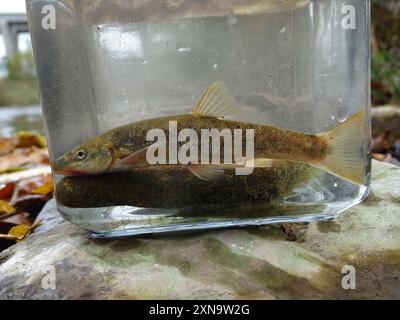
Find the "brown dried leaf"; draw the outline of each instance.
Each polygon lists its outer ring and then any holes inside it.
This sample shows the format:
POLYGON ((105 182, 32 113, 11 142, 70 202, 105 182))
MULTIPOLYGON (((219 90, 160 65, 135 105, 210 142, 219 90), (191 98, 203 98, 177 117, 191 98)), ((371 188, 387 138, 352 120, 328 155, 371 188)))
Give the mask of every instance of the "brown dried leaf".
POLYGON ((1 138, 0 139, 0 156, 5 155, 13 151, 17 143, 17 141, 16 137, 9 138, 3 137, 1 138))
POLYGON ((47 149, 41 149, 34 146, 29 148, 22 148, 24 149, 19 148, 14 150, 10 153, 1 157, 0 158, 0 173, 6 173, 10 171, 21 170, 21 166, 28 165, 35 165, 43 163, 48 160, 48 154, 47 149))
POLYGON ((382 161, 385 159, 386 155, 386 154, 373 153, 373 157, 375 160, 382 161))
POLYGON ((52 183, 52 178, 51 174, 47 174, 45 175, 39 176, 23 180, 18 183, 15 193, 14 192, 13 202, 17 201, 18 198, 21 197, 32 194, 34 190, 48 183, 52 183))
POLYGON ((1 189, 0 190, 0 200, 7 200, 11 199, 12 196, 15 189, 16 184, 14 183, 8 183, 1 189))

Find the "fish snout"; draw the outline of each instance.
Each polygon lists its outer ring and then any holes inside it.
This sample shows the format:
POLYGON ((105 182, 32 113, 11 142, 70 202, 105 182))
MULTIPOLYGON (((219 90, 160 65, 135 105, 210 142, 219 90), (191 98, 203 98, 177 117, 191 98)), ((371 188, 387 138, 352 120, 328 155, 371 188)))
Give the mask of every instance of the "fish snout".
POLYGON ((67 155, 65 155, 61 157, 52 162, 52 168, 55 174, 69 174, 73 172, 74 171, 72 167, 71 166, 71 161, 67 155))
POLYGON ((52 168, 55 173, 62 173, 63 169, 64 171, 67 165, 67 161, 62 157, 59 158, 52 162, 52 168))

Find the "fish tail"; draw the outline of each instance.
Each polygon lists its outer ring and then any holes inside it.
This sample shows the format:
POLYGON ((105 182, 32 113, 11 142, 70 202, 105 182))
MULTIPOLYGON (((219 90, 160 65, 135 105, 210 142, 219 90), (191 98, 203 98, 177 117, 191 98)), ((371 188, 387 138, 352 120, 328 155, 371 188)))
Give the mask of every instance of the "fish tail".
POLYGON ((365 184, 363 160, 363 155, 359 146, 363 135, 365 134, 364 126, 365 112, 363 111, 354 115, 344 122, 340 124, 330 131, 318 135, 327 141, 328 147, 328 153, 319 167, 324 170, 334 175, 357 184, 365 184))

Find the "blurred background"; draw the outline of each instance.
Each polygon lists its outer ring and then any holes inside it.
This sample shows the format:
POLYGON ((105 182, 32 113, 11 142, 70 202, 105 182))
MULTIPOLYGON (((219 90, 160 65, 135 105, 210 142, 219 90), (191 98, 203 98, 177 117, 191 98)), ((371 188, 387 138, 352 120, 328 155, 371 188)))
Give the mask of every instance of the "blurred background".
POLYGON ((9 136, 21 130, 41 130, 42 126, 41 113, 39 105, 39 99, 38 88, 36 80, 31 44, 27 22, 25 6, 25 0, 0 0, 0 136, 9 136))
MULTIPOLYGON (((0 0, 0 136, 12 135, 21 130, 37 130, 42 131, 42 124, 37 83, 32 55, 32 51, 25 11, 25 0, 0 0)), ((400 164, 400 120, 399 112, 400 98, 400 0, 372 0, 372 30, 371 34, 372 52, 371 80, 372 96, 372 104, 376 107, 386 107, 373 110, 374 118, 374 157, 380 160, 400 164)))

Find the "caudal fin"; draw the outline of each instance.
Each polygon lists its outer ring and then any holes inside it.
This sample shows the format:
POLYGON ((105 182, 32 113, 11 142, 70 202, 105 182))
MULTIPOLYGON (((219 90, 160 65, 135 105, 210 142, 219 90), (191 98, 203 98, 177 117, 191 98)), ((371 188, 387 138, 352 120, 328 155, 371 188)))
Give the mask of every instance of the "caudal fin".
POLYGON ((354 115, 347 120, 330 131, 319 135, 328 141, 328 154, 322 163, 321 168, 322 169, 334 175, 358 184, 365 184, 364 175, 363 156, 360 144, 362 137, 365 133, 364 128, 364 124, 365 112, 363 111, 354 115))

